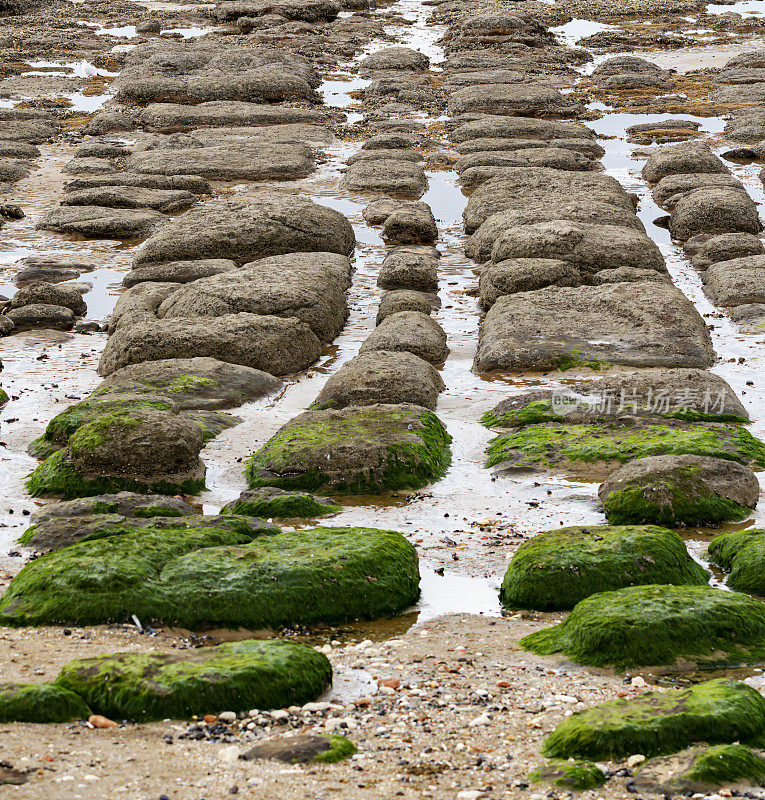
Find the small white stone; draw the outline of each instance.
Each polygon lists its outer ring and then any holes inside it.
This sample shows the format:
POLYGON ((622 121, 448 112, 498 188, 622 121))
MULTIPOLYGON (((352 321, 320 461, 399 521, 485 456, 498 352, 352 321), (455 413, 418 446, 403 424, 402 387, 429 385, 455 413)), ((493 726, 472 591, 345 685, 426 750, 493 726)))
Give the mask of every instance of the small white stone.
POLYGON ((642 754, 634 754, 627 759, 627 767, 631 769, 641 763, 646 760, 646 756, 642 754))
POLYGON ((289 719, 289 712, 281 709, 277 709, 279 710, 274 710, 270 712, 270 716, 275 720, 280 721, 289 719))
POLYGON ((559 702, 570 704, 575 704, 578 702, 577 698, 569 695, 558 694, 554 695, 554 699, 559 702))
POLYGON ((218 756, 221 761, 225 763, 232 764, 238 760, 240 752, 239 747, 235 745, 232 745, 221 748, 218 752, 218 756))
POLYGON ((237 717, 236 713, 232 711, 224 711, 217 715, 219 720, 220 721, 227 724, 232 723, 236 721, 237 717))
POLYGON ((457 800, 477 800, 484 795, 480 790, 462 790, 457 795, 457 800))
POLYGON ((636 676, 631 679, 631 686, 639 688, 645 687, 647 685, 645 679, 640 676, 636 676))
POLYGON ((309 702, 302 706, 302 712, 320 712, 325 711, 329 709, 331 705, 329 702, 324 702, 319 701, 315 702, 309 702))
POLYGON ((357 650, 365 650, 374 644, 372 640, 366 639, 358 644, 357 646, 357 650))
POLYGON ((328 731, 332 731, 340 729, 354 730, 358 726, 355 720, 349 717, 343 718, 330 718, 326 721, 324 726, 328 731))
POLYGON ((486 714, 483 714, 475 718, 468 723, 469 727, 474 727, 488 725, 490 724, 491 720, 490 716, 486 714))

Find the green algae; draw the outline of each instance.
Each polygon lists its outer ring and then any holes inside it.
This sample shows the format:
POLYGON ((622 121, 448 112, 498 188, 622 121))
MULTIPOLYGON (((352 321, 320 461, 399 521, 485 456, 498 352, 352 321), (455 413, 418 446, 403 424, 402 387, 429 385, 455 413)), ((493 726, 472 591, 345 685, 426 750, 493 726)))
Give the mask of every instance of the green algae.
POLYGON ((0 684, 0 723, 20 722, 43 723, 53 723, 68 722, 79 719, 87 719, 92 713, 85 702, 77 693, 54 683, 41 682, 30 684, 18 684, 10 683, 0 684))
POLYGON ((765 736, 765 700, 757 690, 743 683, 728 679, 715 679, 680 690, 647 693, 635 698, 610 701, 573 714, 558 725, 542 744, 542 755, 555 758, 618 759, 637 753, 652 756, 675 752, 700 741, 716 744, 738 742, 760 744, 765 736))
POLYGON ((4 406, 9 400, 10 399, 8 395, 5 390, 1 387, 0 388, 0 407, 4 406))
POLYGON ((530 773, 528 777, 530 782, 544 782, 570 789, 581 791, 597 788, 605 783, 606 775, 597 765, 587 761, 570 761, 559 759, 553 759, 530 773))
POLYGON ((416 551, 400 533, 361 528, 318 528, 279 534, 272 525, 257 525, 242 517, 237 525, 223 527, 232 517, 224 517, 219 528, 120 528, 96 533, 95 537, 52 552, 27 564, 11 583, 0 603, 0 620, 9 625, 92 624, 129 619, 134 613, 144 622, 159 620, 193 629, 206 626, 259 628, 393 616, 416 601, 420 593, 416 551))
POLYGON ((340 735, 330 735, 322 738, 328 739, 330 743, 330 749, 320 753, 313 757, 312 761, 322 763, 336 763, 353 755, 357 752, 356 746, 348 739, 344 736, 340 735))
POLYGON ((347 409, 337 412, 307 412, 286 425, 249 459, 245 473, 249 488, 272 486, 288 490, 314 491, 321 489, 341 494, 373 493, 404 488, 419 488, 443 476, 450 463, 450 437, 439 418, 430 411, 417 412, 393 407, 382 411, 374 408, 347 409))
POLYGON ((605 422, 601 424, 566 424, 548 423, 528 426, 518 431, 498 436, 491 440, 487 449, 485 466, 490 468, 507 462, 510 467, 537 468, 569 463, 626 462, 633 459, 664 454, 690 454, 715 457, 765 467, 765 444, 741 427, 719 424, 678 423, 674 426, 645 423, 627 427, 618 422, 605 422))
POLYGON ((747 778, 760 782, 765 778, 765 759, 752 752, 748 747, 740 744, 726 744, 707 748, 696 758, 692 767, 686 774, 687 779, 715 786, 743 778, 747 778))
POLYGON ((334 503, 321 503, 309 494, 292 493, 294 494, 280 495, 259 499, 239 499, 228 504, 222 509, 220 513, 230 513, 267 518, 285 519, 294 518, 314 518, 337 513, 343 509, 334 503))
POLYGON ((747 592, 765 597, 765 530, 753 528, 745 530, 725 532, 715 537, 709 545, 709 555, 712 562, 728 573, 727 585, 738 591, 747 592))
POLYGON ((306 645, 280 640, 247 640, 170 654, 132 653, 109 655, 72 661, 63 668, 55 683, 80 695, 95 712, 111 718, 147 721, 169 718, 183 718, 228 710, 239 712, 252 708, 271 709, 303 704, 317 698, 332 681, 332 669, 327 657, 306 645))
POLYGON ((512 559, 505 574, 500 593, 500 601, 508 608, 526 608, 547 611, 573 608, 579 601, 593 594, 638 584, 707 584, 709 575, 691 556, 679 535, 672 531, 652 526, 595 526, 586 528, 576 526, 540 533, 522 545, 512 559))
POLYGON ((526 636, 520 641, 523 647, 543 655, 561 653, 583 665, 600 667, 613 666, 618 670, 640 666, 673 666, 678 663, 698 665, 707 668, 759 663, 765 660, 765 604, 749 596, 704 586, 647 585, 594 594, 578 603, 564 622, 526 636))

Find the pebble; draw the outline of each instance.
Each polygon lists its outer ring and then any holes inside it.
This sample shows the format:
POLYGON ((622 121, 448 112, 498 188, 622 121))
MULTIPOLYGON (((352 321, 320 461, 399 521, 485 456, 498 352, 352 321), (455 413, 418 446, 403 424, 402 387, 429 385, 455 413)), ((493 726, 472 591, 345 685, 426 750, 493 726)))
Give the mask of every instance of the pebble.
MULTIPOLYGON (((236 713, 232 711, 223 711, 218 716, 218 720, 226 724, 230 724, 236 721, 237 717, 236 713)), ((208 721, 206 716, 204 721, 208 721)))
POLYGON ((239 746, 231 745, 221 748, 218 752, 218 757, 222 762, 232 764, 238 760, 240 752, 239 746))
POLYGON ((627 767, 631 769, 646 760, 646 756, 642 754, 634 754, 627 759, 627 767))
POLYGON ((101 729, 118 727, 118 723, 104 716, 95 714, 88 717, 88 722, 92 727, 101 729))

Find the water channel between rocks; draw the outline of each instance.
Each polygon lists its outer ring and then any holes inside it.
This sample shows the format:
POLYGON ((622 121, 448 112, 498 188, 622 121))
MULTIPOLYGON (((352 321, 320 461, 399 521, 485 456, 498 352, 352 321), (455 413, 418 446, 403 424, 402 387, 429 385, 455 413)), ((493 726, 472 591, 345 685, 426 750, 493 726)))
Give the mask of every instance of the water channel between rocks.
MULTIPOLYGON (((597 484, 537 473, 493 476, 483 465, 485 447, 493 435, 477 420, 503 397, 535 387, 558 387, 582 375, 574 371, 487 379, 472 371, 479 326, 476 265, 465 257, 462 214, 466 201, 453 170, 428 172, 429 188, 422 200, 430 205, 439 225, 441 309, 434 316, 446 331, 451 352, 441 373, 447 388, 438 401, 438 413, 453 438, 453 462, 445 477, 422 492, 344 498, 344 510, 329 522, 402 530, 419 548, 423 595, 416 612, 381 627, 395 633, 412 623, 455 611, 499 615, 498 589, 505 563, 491 552, 492 536, 523 538, 562 525, 603 523, 596 496, 597 484), (442 576, 433 568, 445 564, 442 576)), ((207 466, 207 489, 200 498, 206 513, 214 512, 244 489, 243 460, 314 400, 329 376, 354 355, 375 324, 375 313, 382 291, 375 282, 386 248, 378 232, 366 225, 360 213, 370 198, 339 190, 340 168, 359 145, 342 142, 324 148, 326 161, 314 176, 291 184, 264 184, 276 192, 300 191, 317 202, 341 211, 353 224, 357 240, 348 324, 311 370, 288 381, 282 393, 234 410, 243 423, 218 435, 201 454, 207 466)), ((0 422, 0 468, 0 550, 5 561, 25 523, 24 512, 37 507, 24 491, 23 478, 38 463, 25 452, 29 442, 40 434, 51 417, 92 390, 100 381, 95 371, 106 334, 71 335, 47 331, 17 335, 3 341, 3 384, 10 395, 26 390, 8 405, 0 422)), ((669 115, 609 113, 589 123, 606 152, 602 162, 607 173, 640 197, 639 215, 650 237, 660 246, 673 280, 713 326, 711 333, 719 361, 711 370, 729 382, 753 417, 752 434, 765 437, 765 349, 757 336, 741 334, 703 295, 699 275, 664 229, 653 224, 662 214, 639 172, 644 160, 631 155, 639 146, 626 143, 625 129, 632 125, 659 120, 669 115)), ((58 200, 66 177, 60 169, 73 156, 74 144, 42 145, 38 170, 17 184, 12 199, 23 207, 27 217, 6 225, 0 238, 0 294, 12 294, 12 264, 27 255, 55 254, 91 263, 95 269, 80 278, 91 285, 85 296, 92 318, 106 319, 119 293, 122 274, 129 270, 136 246, 107 240, 77 241, 34 228, 42 215, 58 200)), ((437 43, 445 28, 427 24, 431 9, 416 0, 403 0, 391 6, 412 24, 385 27, 401 44, 425 52, 437 67, 444 54, 437 43)), ((359 119, 351 93, 367 85, 347 65, 327 78, 319 90, 328 106, 349 112, 349 124, 359 119)), ((760 208, 765 200, 757 165, 731 167, 760 208)), ((568 44, 612 26, 576 20, 555 30, 568 44)), ((650 53, 660 65, 691 68, 698 53, 650 53)), ((725 123, 720 117, 671 116, 697 120, 712 142, 725 123)), ((693 555, 701 560, 710 532, 688 530, 686 536, 693 555)), ((765 3, 748 1, 719 9, 761 13, 765 3)), ((256 189, 253 185, 227 185, 225 197, 243 197, 256 189)), ((111 29, 101 26, 98 32, 129 38, 136 36, 134 25, 111 29)), ((108 95, 80 99, 75 107, 93 111, 108 95)), ((373 40, 353 62, 390 44, 373 40)), ((185 37, 202 36, 209 28, 175 28, 185 37)), ((765 511, 758 511, 746 525, 765 523, 765 511)), ((175 8, 172 3, 140 3, 155 9, 175 8)), ((66 65, 91 75, 85 63, 66 65)), ((56 62, 40 61, 32 67, 56 67, 56 62)), ((732 53, 716 46, 724 62, 732 53)))

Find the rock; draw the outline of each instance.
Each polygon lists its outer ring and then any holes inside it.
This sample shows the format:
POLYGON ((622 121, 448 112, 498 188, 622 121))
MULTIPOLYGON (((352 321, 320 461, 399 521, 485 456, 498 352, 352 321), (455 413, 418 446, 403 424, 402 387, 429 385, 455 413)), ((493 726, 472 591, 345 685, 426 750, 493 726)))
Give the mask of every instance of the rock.
POLYGON ((390 150, 377 149, 368 151, 362 150, 346 159, 346 164, 351 165, 360 161, 387 160, 396 160, 407 161, 417 163, 422 161, 422 155, 417 151, 412 150, 392 149, 390 150))
POLYGON ((215 18, 220 21, 233 21, 242 16, 257 17, 268 15, 278 15, 289 20, 302 20, 310 22, 331 20, 337 17, 342 7, 340 3, 335 0, 240 0, 236 1, 228 0, 216 8, 215 18))
POLYGON ((491 441, 487 450, 487 467, 584 470, 596 471, 597 466, 622 464, 633 459, 659 455, 686 454, 726 459, 747 465, 765 466, 765 444, 738 426, 720 423, 687 423, 670 420, 660 424, 634 419, 628 427, 618 419, 597 424, 542 423, 528 426, 518 431, 501 435, 491 441))
POLYGON ((765 759, 742 744, 725 744, 708 747, 692 747, 671 755, 656 757, 643 764, 636 774, 633 784, 637 791, 665 795, 687 795, 693 793, 711 793, 725 785, 735 783, 745 786, 759 784, 765 779, 765 759))
POLYGON ((424 54, 416 50, 405 47, 388 47, 380 50, 362 59, 359 65, 361 73, 391 70, 424 71, 429 68, 429 58, 424 54))
POLYGON ((0 336, 4 336, 9 335, 14 332, 15 328, 13 321, 6 316, 0 314, 0 336))
POLYGON ((669 583, 679 585, 707 585, 710 575, 691 557, 678 533, 646 524, 645 526, 615 526, 571 527, 543 532, 522 544, 512 559, 505 574, 500 592, 500 600, 506 608, 522 608, 546 611, 571 609, 583 599, 599 592, 606 592, 632 585, 669 583))
MULTIPOLYGON (((83 699, 77 693, 54 683, 40 682, 38 683, 8 683, 0 684, 0 722, 5 723, 19 722, 36 723, 61 723, 87 719, 91 712, 83 699)), ((7 782, 0 778, 0 785, 7 782)))
POLYGON ((162 28, 160 21, 155 19, 148 19, 142 22, 141 22, 136 25, 136 31, 138 34, 151 33, 160 33, 162 28))
POLYGON ((143 282, 131 287, 122 293, 117 300, 112 311, 110 324, 108 328, 109 333, 113 334, 119 327, 130 327, 140 322, 153 323, 157 321, 156 316, 157 309, 163 300, 177 289, 182 284, 166 282, 143 282))
POLYGON ((449 464, 449 436, 435 414, 419 406, 403 404, 350 407, 339 410, 308 411, 294 418, 284 426, 250 458, 246 472, 249 487, 271 486, 312 491, 322 488, 333 493, 366 493, 405 488, 418 488, 441 477, 449 464))
POLYGON ((383 223, 383 238, 390 244, 429 244, 435 242, 438 237, 438 230, 434 216, 429 206, 423 203, 413 203, 396 209, 386 217, 383 223))
POLYGON ((633 125, 626 128, 627 141, 649 144, 662 144, 682 141, 700 136, 700 123, 694 121, 678 119, 664 119, 659 121, 633 125))
POLYGON ((141 393, 166 396, 181 410, 196 409, 215 410, 235 407, 273 393, 282 388, 282 382, 268 373, 245 366, 229 363, 208 357, 194 357, 149 361, 124 367, 113 372, 101 383, 95 394, 119 395, 123 393, 137 395, 141 393))
POLYGON ((404 248, 397 248, 389 253, 384 259, 379 272, 377 283, 383 288, 391 290, 399 289, 412 290, 428 293, 434 293, 438 291, 437 259, 425 253, 408 250, 404 248))
POLYGON ((558 202, 563 204, 601 202, 634 214, 635 206, 633 200, 616 180, 610 176, 587 172, 576 172, 537 167, 531 168, 507 167, 501 169, 495 177, 482 183, 470 196, 463 215, 466 232, 473 233, 492 215, 502 211, 513 210, 526 211, 538 205, 545 209, 554 208, 558 202))
MULTIPOLYGON (((394 211, 402 206, 402 202, 385 196, 376 199, 367 204, 362 213, 365 221, 370 225, 382 225, 385 221, 394 211)), ((422 205, 427 207, 425 203, 422 205)))
POLYGON ((553 147, 533 147, 508 151, 472 152, 459 158, 455 166, 457 173, 461 175, 461 183, 465 186, 474 186, 495 175, 498 167, 521 167, 525 165, 576 171, 596 170, 599 166, 597 162, 585 155, 569 148, 553 147))
POLYGON ((653 151, 646 162, 642 170, 642 175, 647 182, 653 184, 665 177, 671 175, 694 173, 726 173, 730 172, 721 159, 717 157, 707 143, 692 141, 666 146, 653 151))
POLYGON ((533 139, 549 141, 555 139, 595 139, 595 133, 589 128, 577 122, 529 118, 524 116, 500 116, 492 115, 478 118, 457 126, 450 134, 451 141, 460 143, 482 138, 533 139))
POLYGON ((304 763, 308 762, 333 763, 344 759, 356 753, 356 748, 346 737, 339 735, 323 736, 309 733, 282 737, 271 738, 256 745, 239 757, 245 761, 264 759, 276 760, 288 763, 304 763))
MULTIPOLYGON (((679 663, 705 668, 713 668, 760 662, 765 651, 765 605, 745 594, 704 586, 647 585, 630 587, 592 595, 578 603, 564 622, 531 634, 521 640, 521 646, 540 654, 561 653, 585 666, 613 666, 618 670, 642 666, 673 666, 679 663)), ((646 754, 658 752, 655 745, 646 749, 638 746, 634 749, 646 754)), ((543 752, 554 755, 546 745, 543 752)))
POLYGON ((102 715, 96 714, 92 714, 87 721, 93 728, 104 729, 118 727, 118 723, 115 722, 102 715))
POLYGON ((56 681, 58 685, 76 691, 95 710, 109 717, 145 721, 187 717, 226 705, 234 707, 237 712, 255 706, 264 709, 300 703, 318 696, 331 681, 332 670, 327 658, 307 645, 284 641, 261 641, 252 639, 169 654, 122 653, 75 660, 64 666, 56 681))
POLYGON ((237 269, 235 262, 227 259, 202 259, 196 260, 167 262, 160 264, 152 264, 134 269, 125 275, 122 282, 124 286, 129 287, 145 282, 166 282, 180 284, 190 283, 200 279, 237 269))
POLYGON ((125 132, 134 130, 138 126, 138 122, 131 113, 122 111, 100 111, 87 122, 82 128, 83 134, 90 135, 103 135, 109 133, 125 132))
POLYGON ((747 518, 757 503, 760 492, 759 483, 755 474, 749 468, 724 459, 686 455, 662 455, 633 460, 612 473, 599 489, 598 495, 603 503, 607 520, 613 524, 651 523, 677 527, 681 525, 704 526, 747 518))
POLYGON ((761 303, 765 302, 765 256, 757 255, 738 258, 726 261, 721 261, 711 266, 703 273, 704 291, 715 305, 726 307, 761 303))
POLYGON ((257 315, 272 315, 305 322, 322 342, 329 342, 335 338, 345 323, 348 313, 345 291, 350 285, 351 265, 348 257, 334 253, 293 253, 261 259, 245 265, 236 270, 196 280, 179 288, 167 297, 158 308, 157 317, 165 320, 232 315, 244 312, 257 315))
POLYGON ((749 415, 733 390, 723 379, 706 370, 690 369, 659 369, 570 384, 561 390, 537 390, 506 398, 482 417, 480 422, 489 427, 513 427, 542 422, 565 421, 572 424, 593 423, 606 419, 617 419, 626 415, 652 419, 673 418, 690 421, 735 422, 749 422, 749 415))
POLYGON ((341 509, 334 499, 297 492, 289 492, 273 487, 262 487, 257 489, 245 490, 239 495, 238 499, 227 504, 221 510, 221 514, 234 514, 254 517, 283 519, 287 518, 313 518, 338 513, 341 509))
POLYGON ((762 227, 759 218, 757 206, 745 191, 725 188, 704 188, 684 194, 674 205, 668 226, 674 239, 685 240, 699 233, 715 234, 740 232, 754 234, 759 233, 762 227))
POLYGON ((702 188, 733 188, 745 191, 740 181, 729 174, 723 173, 707 173, 687 174, 682 173, 668 175, 660 179, 653 189, 653 197, 657 204, 670 212, 677 201, 687 193, 702 188))
POLYGON ((41 144, 54 138, 60 132, 57 124, 51 121, 35 120, 18 120, 0 120, 0 140, 17 141, 24 141, 34 144, 41 144))
POLYGON ((170 223, 145 242, 135 261, 136 266, 158 262, 212 258, 230 258, 240 265, 265 256, 297 252, 326 252, 347 255, 352 251, 355 241, 352 226, 341 213, 299 196, 276 196, 263 194, 246 202, 226 201, 215 206, 193 209, 170 223))
POLYGON ((160 213, 150 210, 125 209, 78 205, 79 206, 60 206, 46 213, 37 225, 38 229, 54 231, 59 233, 78 234, 88 238, 127 239, 146 237, 167 219, 160 213))
POLYGON ((317 409, 373 405, 378 403, 391 404, 412 403, 431 410, 435 409, 439 393, 445 389, 445 385, 438 371, 430 364, 414 354, 405 351, 393 352, 378 350, 359 354, 331 375, 311 407, 317 409))
POLYGON ((81 316, 87 313, 87 308, 80 292, 72 286, 41 283, 39 284, 29 284, 17 292, 10 301, 11 308, 19 308, 36 304, 42 304, 68 308, 75 316, 81 316))
POLYGON ((720 534, 713 539, 709 547, 709 554, 711 561, 723 570, 729 573, 727 583, 734 590, 760 594, 759 591, 765 584, 765 538, 761 529, 751 529, 728 531, 720 534))
POLYGON ((99 374, 106 376, 123 367, 147 361, 183 358, 207 357, 264 371, 274 375, 284 375, 301 371, 315 362, 321 353, 321 343, 307 325, 296 319, 240 313, 210 318, 157 320, 153 322, 140 322, 129 327, 120 327, 108 340, 99 364, 99 374))
POLYGON ((147 130, 168 133, 206 127, 245 126, 278 126, 284 124, 321 124, 324 120, 324 114, 319 110, 308 108, 296 108, 236 101, 212 101, 193 105, 169 103, 154 103, 147 106, 141 111, 141 121, 147 130))
POLYGON ((63 206, 94 206, 116 208, 142 209, 147 208, 167 213, 184 210, 194 204, 197 198, 194 194, 188 191, 174 190, 164 190, 147 188, 116 186, 107 186, 99 188, 94 188, 68 192, 61 200, 63 206))
POLYGON ((702 682, 680 690, 646 693, 630 699, 619 699, 600 704, 582 712, 576 712, 558 725, 543 743, 543 755, 561 758, 577 757, 601 760, 620 759, 637 752, 651 756, 675 751, 701 741, 712 743, 757 740, 765 725, 765 700, 755 689, 735 680, 721 678, 702 682))
POLYGON ((352 192, 382 192, 396 196, 417 198, 423 195, 427 188, 427 182, 424 171, 419 164, 407 161, 388 159, 359 161, 349 166, 342 180, 343 187, 352 192))
POLYGON ((66 501, 48 503, 35 511, 30 518, 30 523, 37 524, 53 519, 77 517, 90 514, 116 514, 133 518, 189 516, 196 513, 193 507, 179 498, 162 495, 137 494, 132 492, 122 492, 111 495, 100 495, 66 501))
POLYGON ((397 149, 406 150, 418 148, 423 142, 420 137, 410 134, 394 132, 377 134, 370 137, 363 143, 362 150, 388 150, 397 149))
POLYGON ((437 296, 416 291, 408 290, 394 290, 385 293, 381 299, 378 309, 376 320, 376 325, 380 324, 386 317, 404 311, 415 311, 429 315, 433 309, 440 307, 440 302, 437 296))
MULTIPOLYGON (((591 159, 596 159, 604 156, 604 150, 599 144, 591 139, 562 138, 544 139, 485 138, 478 138, 456 144, 454 149, 461 154, 488 153, 500 154, 504 152, 526 151, 532 149, 541 149, 550 148, 570 150, 584 155, 591 159)), ((589 168, 596 168, 595 164, 589 168)))
POLYGON ((505 210, 491 215, 481 224, 466 243, 465 250, 467 256, 480 262, 489 260, 494 244, 507 229, 550 222, 566 221, 596 225, 616 226, 644 233, 643 225, 631 209, 627 210, 604 202, 588 201, 583 198, 582 202, 563 202, 550 209, 546 203, 532 203, 530 208, 505 210))
POLYGON ((126 172, 120 172, 107 175, 101 175, 78 178, 67 183, 64 188, 66 192, 78 192, 109 187, 131 187, 163 191, 186 192, 191 192, 195 194, 210 194, 212 190, 210 183, 205 179, 195 175, 148 175, 126 172))
POLYGON ((704 321, 687 298, 671 284, 645 282, 617 283, 594 287, 553 287, 501 297, 491 307, 481 327, 475 367, 478 371, 546 369, 568 365, 607 362, 635 366, 706 367, 714 363, 715 357, 704 321))
POLYGON ((536 290, 550 286, 580 286, 584 277, 576 266, 567 261, 548 258, 513 258, 496 263, 492 262, 484 266, 479 279, 480 304, 482 308, 489 309, 501 296, 536 290))
POLYGON ((53 454, 31 473, 26 486, 33 496, 59 495, 65 499, 124 490, 149 492, 163 494, 196 493, 203 488, 205 468, 199 457, 203 444, 203 434, 198 424, 184 416, 149 408, 115 411, 101 415, 78 428, 68 441, 67 447, 53 454))
POLYGON ((659 272, 666 272, 664 259, 657 245, 643 233, 628 228, 563 221, 554 221, 526 225, 507 229, 496 238, 491 255, 493 263, 513 259, 558 259, 566 261, 579 270, 583 277, 592 275, 605 265, 612 269, 620 267, 650 269, 659 272))
POLYGON ((301 144, 281 144, 250 142, 240 142, 235 149, 230 146, 216 146, 153 150, 134 154, 127 161, 128 169, 145 174, 168 175, 198 175, 208 179, 257 181, 276 180, 291 180, 307 177, 315 167, 311 149, 301 144))
POLYGON ((62 305, 46 303, 31 303, 23 306, 11 308, 6 314, 6 319, 13 323, 15 331, 34 328, 48 328, 60 330, 70 330, 74 324, 74 315, 71 309, 62 305))
POLYGON ((574 762, 563 760, 550 760, 546 764, 530 773, 528 778, 532 782, 545 782, 568 789, 580 791, 597 788, 606 782, 606 775, 600 767, 593 763, 584 761, 574 762))
POLYGON ((459 89, 450 95, 447 106, 447 113, 453 116, 478 113, 506 116, 555 117, 573 116, 577 109, 577 104, 555 89, 541 85, 525 84, 518 85, 508 84, 480 84, 459 89))
POLYGON ((360 348, 360 353, 367 353, 375 351, 407 351, 432 364, 442 364, 447 358, 449 351, 446 342, 446 335, 440 325, 429 316, 417 311, 404 311, 385 317, 377 327, 367 338, 360 348))
MULTIPOLYGON (((705 241, 691 251, 693 253, 692 262, 697 269, 706 269, 713 264, 722 261, 726 261, 747 256, 760 255, 765 252, 762 240, 750 233, 739 233, 735 232, 715 235, 705 239, 705 241)), ((688 241, 685 246, 688 252, 688 241)))

